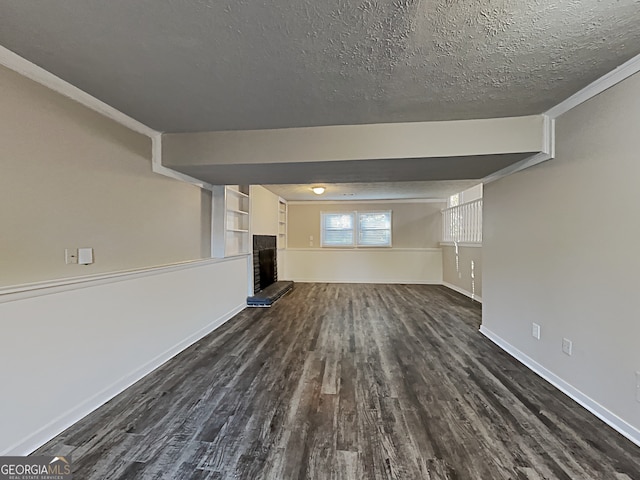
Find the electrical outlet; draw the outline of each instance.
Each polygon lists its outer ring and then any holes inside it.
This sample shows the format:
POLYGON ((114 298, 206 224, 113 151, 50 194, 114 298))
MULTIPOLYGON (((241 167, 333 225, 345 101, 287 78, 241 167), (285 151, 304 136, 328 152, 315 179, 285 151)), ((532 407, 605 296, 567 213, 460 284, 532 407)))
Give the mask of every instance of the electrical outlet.
POLYGON ((77 264, 78 262, 78 253, 77 249, 65 249, 65 263, 68 264, 77 264))
POLYGON ((532 336, 538 340, 540 339, 541 335, 541 328, 539 324, 533 323, 532 324, 532 336))
POLYGON ((565 354, 570 355, 572 355, 572 341, 566 338, 563 338, 562 345, 562 350, 565 354))

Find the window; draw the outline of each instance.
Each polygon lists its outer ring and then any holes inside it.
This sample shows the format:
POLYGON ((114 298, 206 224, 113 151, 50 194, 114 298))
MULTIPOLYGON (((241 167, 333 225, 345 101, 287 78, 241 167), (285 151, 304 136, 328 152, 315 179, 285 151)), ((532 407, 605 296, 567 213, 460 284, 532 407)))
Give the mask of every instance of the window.
POLYGON ((356 246, 369 247, 391 247, 391 210, 382 212, 351 212, 321 213, 321 246, 352 247, 356 246))

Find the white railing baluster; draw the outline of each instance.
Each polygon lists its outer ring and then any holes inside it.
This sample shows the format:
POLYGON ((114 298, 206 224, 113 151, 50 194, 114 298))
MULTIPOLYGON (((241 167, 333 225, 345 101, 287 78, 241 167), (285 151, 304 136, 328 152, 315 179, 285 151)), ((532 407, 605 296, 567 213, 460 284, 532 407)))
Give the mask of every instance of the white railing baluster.
POLYGON ((483 203, 482 198, 474 201, 452 207, 442 210, 442 216, 443 228, 442 241, 448 243, 452 242, 465 243, 482 243, 482 211, 483 203))

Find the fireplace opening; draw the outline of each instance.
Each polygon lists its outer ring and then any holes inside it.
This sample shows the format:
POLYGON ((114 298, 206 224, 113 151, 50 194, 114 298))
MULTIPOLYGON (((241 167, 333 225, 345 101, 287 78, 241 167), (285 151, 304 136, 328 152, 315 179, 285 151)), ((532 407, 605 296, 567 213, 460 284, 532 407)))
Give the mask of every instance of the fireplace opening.
POLYGON ((257 293, 278 281, 277 268, 277 257, 276 236, 268 235, 253 235, 253 259, 254 281, 254 292, 257 293))
POLYGON ((259 261, 260 290, 264 289, 276 281, 275 275, 276 249, 266 249, 258 251, 259 261))

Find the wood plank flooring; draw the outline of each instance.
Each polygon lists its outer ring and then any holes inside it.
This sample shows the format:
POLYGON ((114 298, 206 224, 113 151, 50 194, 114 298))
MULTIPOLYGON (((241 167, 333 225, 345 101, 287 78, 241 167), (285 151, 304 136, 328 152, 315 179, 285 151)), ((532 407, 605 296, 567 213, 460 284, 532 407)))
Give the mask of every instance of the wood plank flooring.
POLYGON ((477 333, 482 309, 466 298, 443 287, 410 285, 299 284, 270 309, 248 309, 38 450, 37 454, 73 455, 75 479, 459 479, 615 479, 640 479, 640 450, 477 333))

